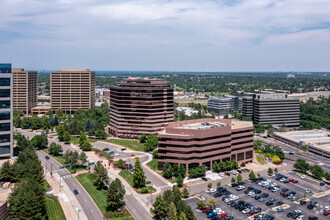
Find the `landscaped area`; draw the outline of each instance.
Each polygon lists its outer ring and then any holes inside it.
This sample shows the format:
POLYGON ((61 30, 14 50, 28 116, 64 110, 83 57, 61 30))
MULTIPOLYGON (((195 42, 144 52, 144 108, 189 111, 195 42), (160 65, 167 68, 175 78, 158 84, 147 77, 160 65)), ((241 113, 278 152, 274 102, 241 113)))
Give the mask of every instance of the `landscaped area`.
POLYGON ((64 220, 66 219, 61 206, 59 202, 58 201, 56 196, 52 196, 48 195, 46 197, 46 206, 48 218, 50 220, 64 220))
POLYGON ((90 173, 86 174, 81 174, 76 176, 76 178, 86 190, 92 198, 102 213, 110 217, 117 217, 114 219, 133 219, 125 207, 121 210, 124 212, 124 216, 119 216, 117 215, 121 213, 113 213, 107 212, 106 208, 107 200, 106 202, 107 195, 107 191, 105 190, 98 190, 93 181, 95 177, 93 176, 96 174, 90 173), (113 216, 116 215, 118 216, 113 216))
MULTIPOLYGON (((119 175, 124 178, 129 185, 133 188, 134 188, 133 175, 129 170, 125 169, 121 170, 123 171, 120 171, 119 175)), ((140 193, 152 192, 152 193, 156 191, 156 189, 155 189, 151 186, 146 186, 140 189, 136 189, 137 192, 140 193)))
POLYGON ((256 158, 259 164, 263 165, 267 164, 267 162, 264 156, 262 155, 256 155, 256 158))
POLYGON ((147 163, 147 167, 148 166, 155 171, 157 171, 158 167, 158 159, 152 159, 151 161, 147 163))
MULTIPOLYGON (((79 145, 79 138, 80 140, 79 136, 70 136, 70 141, 72 144, 79 145)), ((87 141, 90 143, 93 143, 98 141, 98 139, 88 138, 87 137, 87 141)))
MULTIPOLYGON (((62 156, 64 155, 60 155, 58 156, 52 156, 52 157, 64 166, 68 166, 69 164, 64 163, 66 162, 64 157, 62 156)), ((79 171, 88 169, 86 167, 80 164, 78 165, 76 165, 76 172, 79 171)), ((74 168, 72 167, 66 167, 69 172, 74 173, 74 168)), ((48 154, 49 154, 49 149, 47 148, 42 150, 44 151, 44 152, 48 154)))
POLYGON ((106 140, 107 142, 119 145, 130 149, 136 151, 143 151, 145 147, 145 145, 144 144, 139 142, 135 140, 131 140, 115 139, 110 139, 106 140))

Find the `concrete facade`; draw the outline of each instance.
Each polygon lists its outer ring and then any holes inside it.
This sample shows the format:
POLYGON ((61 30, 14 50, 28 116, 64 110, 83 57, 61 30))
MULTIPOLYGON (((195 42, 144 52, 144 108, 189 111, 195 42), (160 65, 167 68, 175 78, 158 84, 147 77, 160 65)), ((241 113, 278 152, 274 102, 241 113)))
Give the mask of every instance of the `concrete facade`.
POLYGON ((51 104, 51 108, 55 111, 60 108, 65 112, 71 113, 79 109, 93 109, 95 105, 95 72, 88 69, 63 69, 63 70, 50 73, 50 84, 51 104))
POLYGON ((27 114, 31 113, 31 109, 37 105, 38 98, 37 97, 38 90, 37 77, 37 71, 26 71, 22 68, 14 68, 16 69, 12 69, 13 77, 13 104, 14 110, 22 111, 27 114))
POLYGON ((242 103, 242 99, 241 97, 229 96, 226 96, 222 97, 212 97, 208 102, 208 112, 210 113, 214 112, 216 115, 220 115, 231 114, 235 112, 239 112, 241 111, 242 103))
POLYGON ((158 79, 138 78, 130 78, 128 79, 123 79, 118 83, 110 88, 110 126, 104 129, 107 133, 117 137, 128 138, 137 138, 143 134, 156 134, 165 127, 168 123, 173 121, 174 114, 173 97, 173 90, 167 80, 158 79))
POLYGON ((11 71, 11 64, 0 64, 0 158, 8 158, 13 156, 13 77, 11 71))
POLYGON ((239 163, 253 161, 253 127, 252 122, 240 121, 228 119, 197 119, 170 123, 165 129, 158 134, 159 141, 158 152, 158 158, 159 168, 162 168, 166 162, 173 164, 184 165, 186 168, 186 173, 190 169, 197 167, 201 165, 211 168, 214 161, 220 162, 227 160, 237 160, 239 163))

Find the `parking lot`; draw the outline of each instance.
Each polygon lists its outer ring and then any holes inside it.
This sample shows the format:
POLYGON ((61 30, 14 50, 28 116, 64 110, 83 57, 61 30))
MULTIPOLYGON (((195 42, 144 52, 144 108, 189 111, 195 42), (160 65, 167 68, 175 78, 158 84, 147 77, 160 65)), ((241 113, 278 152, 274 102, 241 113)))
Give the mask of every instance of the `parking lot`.
MULTIPOLYGON (((277 180, 275 176, 267 176, 263 178, 275 183, 279 186, 279 191, 274 192, 251 181, 245 181, 244 190, 238 191, 230 185, 222 186, 239 197, 235 202, 237 202, 241 200, 254 206, 261 208, 263 213, 267 213, 275 217, 275 219, 293 219, 286 216, 290 212, 294 212, 294 210, 300 210, 305 220, 310 216, 315 216, 319 219, 330 219, 330 216, 323 216, 323 206, 330 206, 329 195, 318 198, 314 197, 313 195, 320 192, 320 187, 318 182, 307 178, 301 179, 299 174, 292 175, 288 173, 281 173, 290 179, 294 179, 298 181, 298 183, 284 183, 277 180), (306 196, 307 204, 301 205, 297 202, 294 202, 289 199, 282 196, 280 194, 283 188, 287 188, 289 192, 294 191, 297 198, 304 198, 304 193, 306 196), (261 202, 244 193, 244 192, 249 186, 262 191, 259 195, 266 193, 270 195, 264 199, 266 200, 261 202), (308 209, 307 206, 312 199, 313 199, 319 203, 314 209, 308 209), (284 211, 279 213, 278 214, 276 203, 282 200, 284 211), (273 205, 267 206, 266 203, 272 197, 277 198, 273 205), (306 189, 312 190, 312 193, 306 193, 306 189)), ((201 195, 207 200, 212 198, 217 201, 217 206, 227 213, 233 215, 235 219, 248 219, 247 214, 244 214, 240 211, 222 201, 223 196, 214 199, 214 194, 210 194, 206 192, 202 192, 201 195)), ((205 214, 196 211, 196 206, 197 198, 196 201, 189 201, 189 204, 195 212, 197 219, 208 219, 205 214)), ((322 192, 329 190, 329 186, 323 186, 321 189, 322 192)))

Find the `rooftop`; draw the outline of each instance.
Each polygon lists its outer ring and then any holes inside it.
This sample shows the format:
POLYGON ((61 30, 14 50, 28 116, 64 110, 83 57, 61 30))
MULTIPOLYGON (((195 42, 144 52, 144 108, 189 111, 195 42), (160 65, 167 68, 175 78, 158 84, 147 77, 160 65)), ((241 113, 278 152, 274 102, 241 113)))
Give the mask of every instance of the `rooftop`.
POLYGON ((201 122, 199 123, 195 123, 183 125, 183 126, 177 128, 188 129, 192 129, 196 130, 209 129, 219 127, 227 126, 229 125, 218 122, 201 122))

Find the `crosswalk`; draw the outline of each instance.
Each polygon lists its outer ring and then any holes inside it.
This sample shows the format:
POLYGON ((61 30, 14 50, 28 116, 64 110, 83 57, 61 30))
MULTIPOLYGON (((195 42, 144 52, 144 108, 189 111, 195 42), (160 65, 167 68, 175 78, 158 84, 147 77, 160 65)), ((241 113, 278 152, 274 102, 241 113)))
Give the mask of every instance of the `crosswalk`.
POLYGON ((61 176, 63 179, 67 179, 72 178, 72 175, 70 174, 65 175, 61 176))

